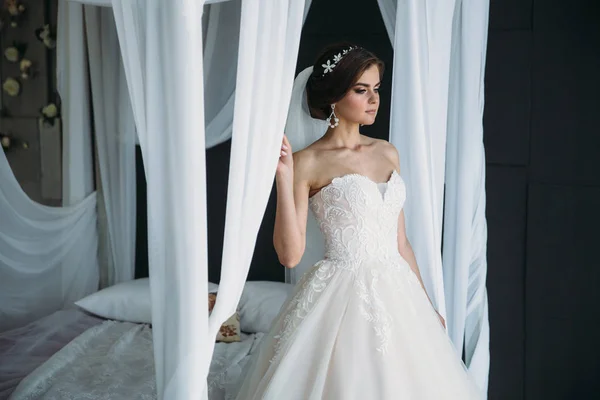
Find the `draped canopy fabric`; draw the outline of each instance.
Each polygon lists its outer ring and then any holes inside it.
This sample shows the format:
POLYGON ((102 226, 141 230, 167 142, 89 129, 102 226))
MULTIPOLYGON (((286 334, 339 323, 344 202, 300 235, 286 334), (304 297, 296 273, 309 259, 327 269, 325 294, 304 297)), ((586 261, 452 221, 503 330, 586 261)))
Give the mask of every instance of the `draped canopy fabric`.
POLYGON ((209 332, 216 335, 219 325, 235 310, 250 264, 256 239, 273 182, 292 87, 304 12, 304 1, 274 1, 262 0, 255 4, 242 2, 242 16, 235 109, 226 215, 225 236, 220 291, 225 301, 217 302, 210 321, 209 332))
POLYGON ((446 132, 445 125, 448 94, 449 55, 453 10, 453 1, 435 1, 408 0, 397 4, 391 0, 379 0, 384 22, 394 48, 394 58, 390 134, 390 142, 399 149, 402 176, 406 182, 408 194, 405 209, 407 235, 414 250, 425 286, 434 304, 441 313, 445 314, 444 292, 441 259, 441 238, 446 132))
POLYGON ((268 198, 278 157, 278 153, 293 77, 304 11, 304 1, 259 1, 242 3, 240 37, 226 226, 220 295, 206 330, 206 297, 199 295, 207 291, 206 228, 206 211, 205 186, 197 184, 205 180, 204 154, 196 150, 204 148, 203 93, 201 46, 201 8, 184 1, 167 7, 159 2, 114 1, 113 7, 140 143, 147 168, 148 186, 150 269, 158 396, 166 398, 198 397, 206 392, 198 377, 206 376, 214 342, 208 339, 215 336, 219 326, 235 310, 247 274, 257 233, 268 198), (176 351, 166 352, 166 345, 177 343, 176 351), (175 71, 166 60, 177 60, 175 71), (169 141, 163 140, 163 132, 169 132, 169 141))
MULTIPOLYGON (((58 13, 57 86, 62 98, 63 130, 63 207, 45 207, 30 200, 18 185, 3 153, 0 185, 3 189, 0 234, 2 238, 0 272, 1 298, 0 305, 0 330, 18 326, 64 307, 98 289, 99 270, 106 267, 104 261, 100 266, 96 257, 98 249, 97 193, 93 192, 94 180, 93 174, 92 125, 95 132, 100 167, 109 224, 113 268, 108 272, 110 284, 133 278, 133 259, 135 214, 134 143, 131 139, 134 134, 133 120, 127 111, 128 101, 127 93, 118 91, 119 79, 111 79, 117 75, 119 64, 110 64, 110 46, 114 24, 110 26, 112 11, 88 6, 88 17, 85 21, 83 5, 60 0, 58 13), (88 91, 88 65, 90 70, 92 92, 88 91), (96 117, 92 123, 90 104, 96 117), (110 87, 106 82, 113 82, 116 87, 110 87), (88 64, 88 52, 93 61, 88 64)), ((116 33, 112 38, 116 44, 116 33)))
MULTIPOLYGON (((96 290, 98 286, 98 262, 95 256, 98 244, 96 207, 97 197, 93 190, 93 172, 91 134, 91 121, 88 113, 79 113, 78 105, 89 103, 89 94, 83 74, 73 76, 74 80, 69 83, 59 74, 58 89, 62 97, 63 147, 63 207, 47 207, 32 201, 22 189, 16 179, 3 151, 0 157, 0 331, 25 324, 62 308, 71 306, 73 302, 96 290)), ((63 8, 59 13, 58 41, 72 48, 84 48, 83 36, 75 33, 83 29, 81 9, 76 7, 72 9, 63 8)), ((65 46, 57 48, 59 69, 63 71, 73 68, 85 68, 86 61, 84 57, 66 57, 65 46)))
POLYGON ((205 16, 204 65, 204 82, 205 98, 210 100, 205 103, 205 125, 206 147, 211 148, 231 138, 233 122, 238 58, 238 45, 240 34, 241 0, 233 0, 219 4, 215 4, 205 8, 205 16))
POLYGON ((208 289, 206 221, 205 171, 204 110, 202 67, 202 1, 122 0, 114 0, 113 9, 129 93, 146 171, 148 204, 148 242, 154 347, 158 395, 160 399, 201 398, 205 394, 205 377, 206 343, 210 342, 206 328, 208 313, 206 293, 208 289))
MULTIPOLYGON (((68 0, 66 1, 70 1, 74 3, 78 3, 88 5, 106 7, 112 7, 113 5, 113 0, 68 0)), ((203 4, 213 4, 231 1, 229 0, 205 0, 203 4)))
POLYGON ((63 186, 62 196, 64 205, 76 204, 88 195, 94 190, 93 179, 92 120, 87 106, 90 102, 90 96, 87 75, 88 63, 85 44, 83 8, 80 4, 70 3, 64 0, 59 0, 59 5, 57 29, 57 88, 61 98, 61 109, 63 126, 62 147, 63 178, 62 182, 63 186))
MULTIPOLYGON (((89 73, 94 120, 93 120, 100 185, 99 191, 102 207, 99 213, 106 220, 106 231, 98 229, 105 239, 107 254, 99 259, 108 265, 101 269, 106 275, 105 284, 109 285, 133 279, 135 266, 136 184, 136 171, 135 148, 136 133, 118 42, 112 9, 90 6, 85 6, 84 10, 87 42, 87 53, 89 57, 89 73)), ((81 106, 87 111, 87 103, 81 106)))
POLYGON ((486 285, 487 267, 486 255, 487 229, 485 213, 486 202, 485 189, 485 154, 483 144, 484 75, 488 26, 489 4, 488 0, 463 0, 457 3, 454 22, 451 63, 450 96, 448 119, 448 132, 443 262, 449 334, 458 349, 462 349, 464 344, 465 361, 471 373, 481 388, 487 389, 490 364, 489 345, 489 323, 486 285))
POLYGON ((94 179, 92 172, 95 152, 98 171, 97 189, 98 205, 98 236, 99 244, 98 257, 102 287, 131 279, 134 275, 135 222, 135 126, 126 86, 114 21, 111 8, 84 5, 64 0, 59 0, 58 14, 57 67, 57 83, 63 99, 63 180, 66 196, 66 204, 81 197, 81 193, 91 191, 94 179), (92 149, 92 129, 94 133, 95 149, 92 149))
POLYGON ((66 306, 97 289, 98 277, 97 259, 93 256, 97 249, 96 221, 96 196, 94 192, 76 204, 68 207, 49 207, 33 202, 21 188, 15 177, 3 151, 0 151, 0 224, 0 332, 12 328, 20 326, 49 314, 66 306))

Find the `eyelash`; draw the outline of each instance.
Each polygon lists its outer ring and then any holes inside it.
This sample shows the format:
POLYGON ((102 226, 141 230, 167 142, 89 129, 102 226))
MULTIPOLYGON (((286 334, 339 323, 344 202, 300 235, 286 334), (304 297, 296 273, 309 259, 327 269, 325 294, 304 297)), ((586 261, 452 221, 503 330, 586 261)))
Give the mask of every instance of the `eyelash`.
MULTIPOLYGON (((358 89, 354 91, 359 94, 363 94, 367 91, 364 89, 358 89)), ((373 90, 377 93, 379 93, 380 89, 381 88, 377 88, 373 90)))

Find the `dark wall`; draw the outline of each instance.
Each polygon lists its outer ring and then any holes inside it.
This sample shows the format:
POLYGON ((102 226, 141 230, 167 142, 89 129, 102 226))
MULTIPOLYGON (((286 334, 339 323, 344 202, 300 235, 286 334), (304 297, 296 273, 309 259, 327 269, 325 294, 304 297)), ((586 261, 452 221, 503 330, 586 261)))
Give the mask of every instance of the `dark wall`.
POLYGON ((598 123, 600 83, 600 8, 595 0, 562 1, 558 0, 492 0, 486 74, 486 101, 484 123, 487 159, 488 275, 491 333, 491 354, 490 399, 574 399, 595 398, 600 390, 600 350, 596 343, 600 277, 596 252, 600 222, 600 129, 598 123))
MULTIPOLYGON (((600 55, 599 8, 593 0, 537 0, 492 0, 486 70, 484 133, 487 161, 488 275, 491 335, 491 364, 489 398, 493 400, 565 400, 591 398, 592 393, 600 393, 600 350, 596 342, 599 299, 600 271, 595 251, 600 223, 600 131, 597 120, 600 109, 600 55)), ((386 62, 387 68, 382 87, 382 109, 375 125, 364 129, 364 133, 381 138, 388 138, 392 50, 375 0, 336 1, 314 0, 302 35, 297 73, 311 64, 322 47, 335 41, 348 40, 372 50, 386 62)), ((218 282, 221 257, 230 141, 207 151, 208 218, 210 279, 218 282)), ((284 269, 278 263, 272 244, 275 205, 273 192, 258 237, 249 279, 284 280, 284 269)))
POLYGON ((55 32, 57 17, 57 0, 38 0, 22 2, 27 10, 16 19, 13 27, 4 0, 0 4, 0 134, 10 136, 14 144, 5 152, 15 177, 24 191, 32 200, 45 205, 60 206, 62 202, 62 165, 61 150, 62 144, 61 119, 44 120, 40 110, 50 103, 60 106, 56 85, 56 48, 51 49, 45 46, 36 36, 36 30, 48 23, 55 32), (12 46, 19 49, 19 61, 24 59, 32 62, 32 69, 26 78, 21 74, 20 62, 11 62, 5 56, 5 51, 12 46), (20 91, 14 97, 2 88, 7 79, 13 79, 20 83, 20 91))

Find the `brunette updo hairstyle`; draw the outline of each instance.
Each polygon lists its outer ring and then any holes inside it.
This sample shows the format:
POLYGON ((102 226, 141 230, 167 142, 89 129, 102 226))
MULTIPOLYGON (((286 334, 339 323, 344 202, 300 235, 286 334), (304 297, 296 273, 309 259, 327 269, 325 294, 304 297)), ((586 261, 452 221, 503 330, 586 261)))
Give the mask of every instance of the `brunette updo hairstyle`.
POLYGON ((308 80, 306 88, 307 100, 312 117, 325 120, 331 114, 331 104, 335 103, 342 99, 346 94, 358 81, 361 76, 370 66, 374 65, 378 66, 380 79, 384 71, 384 63, 371 52, 363 48, 347 43, 339 43, 327 47, 316 60, 312 73, 308 80), (354 48, 345 54, 332 70, 324 74, 325 69, 323 65, 329 60, 333 64, 335 55, 341 54, 350 47, 354 48))

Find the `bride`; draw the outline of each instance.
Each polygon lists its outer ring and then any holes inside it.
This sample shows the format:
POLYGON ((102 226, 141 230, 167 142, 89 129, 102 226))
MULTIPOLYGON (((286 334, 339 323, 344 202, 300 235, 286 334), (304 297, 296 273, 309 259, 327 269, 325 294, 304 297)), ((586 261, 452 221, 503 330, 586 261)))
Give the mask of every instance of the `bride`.
POLYGON ((306 97, 312 118, 326 120, 329 126, 326 133, 309 146, 293 154, 289 140, 284 136, 276 175, 277 207, 274 234, 274 245, 281 263, 291 269, 300 262, 305 249, 308 209, 314 213, 325 239, 326 255, 303 276, 249 365, 237 399, 302 400, 354 400, 404 400, 477 399, 483 397, 473 382, 445 330, 445 321, 435 309, 425 291, 416 260, 405 232, 403 206, 406 196, 406 189, 400 174, 398 151, 390 143, 361 135, 359 126, 374 124, 380 103, 379 92, 384 65, 376 56, 361 47, 342 44, 329 47, 318 57, 306 84, 306 97))

